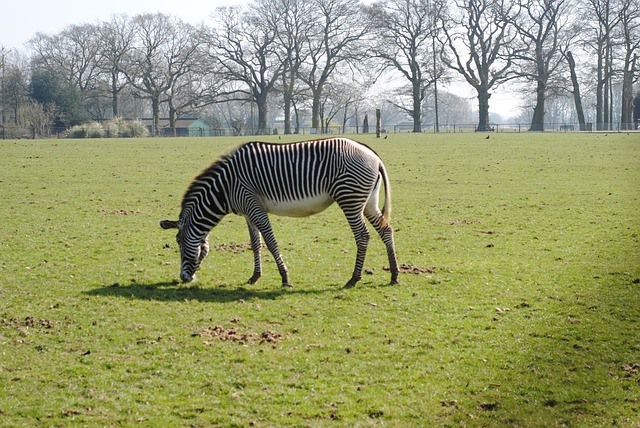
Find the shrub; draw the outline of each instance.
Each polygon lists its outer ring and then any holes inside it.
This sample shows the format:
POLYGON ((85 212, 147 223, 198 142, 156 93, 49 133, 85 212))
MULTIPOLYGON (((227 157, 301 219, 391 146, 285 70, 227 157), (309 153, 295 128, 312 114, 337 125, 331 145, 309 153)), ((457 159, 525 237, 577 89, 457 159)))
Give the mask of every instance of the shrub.
POLYGON ((148 137, 149 135, 147 127, 143 123, 138 120, 126 120, 119 117, 116 117, 102 124, 98 122, 92 122, 72 127, 69 131, 70 138, 96 138, 109 137, 113 138, 130 137, 148 137))
POLYGON ((137 137, 135 138, 143 137, 147 137, 149 136, 149 132, 147 127, 140 121, 138 120, 134 120, 136 121, 129 121, 128 123, 129 125, 129 129, 131 133, 131 137, 137 137))
POLYGON ((83 124, 74 126, 69 130, 69 134, 71 138, 100 138, 104 136, 105 132, 101 124, 97 122, 91 122, 83 124))
POLYGON ((86 130, 86 134, 87 138, 100 138, 104 137, 105 133, 105 131, 101 124, 97 122, 91 122, 86 124, 85 123, 86 130))
POLYGON ((148 131, 145 125, 138 120, 129 121, 119 117, 115 117, 110 120, 104 125, 106 133, 108 137, 122 137, 126 138, 133 137, 148 137, 148 131))
POLYGON ((69 136, 72 138, 86 138, 86 129, 84 125, 76 125, 69 129, 69 136))
POLYGON ((105 134, 106 137, 121 137, 121 129, 123 125, 124 121, 121 117, 115 117, 108 121, 104 124, 105 134))

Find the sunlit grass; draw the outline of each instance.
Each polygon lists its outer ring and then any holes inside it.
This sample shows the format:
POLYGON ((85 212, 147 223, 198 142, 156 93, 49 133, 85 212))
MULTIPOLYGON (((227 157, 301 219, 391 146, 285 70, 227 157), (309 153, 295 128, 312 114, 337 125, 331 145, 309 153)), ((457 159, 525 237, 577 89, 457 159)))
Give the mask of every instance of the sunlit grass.
POLYGON ((416 273, 402 273, 400 286, 390 287, 383 244, 373 236, 365 267, 371 271, 355 289, 341 290, 353 267, 356 247, 344 217, 336 207, 307 219, 273 218, 274 228, 295 287, 284 291, 270 254, 264 249, 264 277, 254 286, 245 285, 253 266, 244 219, 229 216, 211 233, 212 250, 192 286, 178 284, 179 257, 172 232, 160 230, 157 220, 177 217, 181 196, 192 177, 241 139, 182 139, 3 141, 0 178, 0 417, 6 426, 63 425, 236 426, 327 425, 458 426, 638 426, 640 407, 640 284, 640 142, 635 134, 574 134, 456 135, 390 135, 387 139, 361 138, 382 155, 392 180, 398 261, 416 273))

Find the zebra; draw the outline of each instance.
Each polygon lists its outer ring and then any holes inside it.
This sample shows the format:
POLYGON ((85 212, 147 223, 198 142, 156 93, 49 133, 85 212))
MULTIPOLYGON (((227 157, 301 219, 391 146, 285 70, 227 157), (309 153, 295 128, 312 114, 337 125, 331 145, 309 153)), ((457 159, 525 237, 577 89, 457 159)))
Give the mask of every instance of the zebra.
POLYGON ((250 142, 239 146, 212 164, 194 179, 183 196, 180 215, 178 221, 162 220, 159 225, 164 229, 178 229, 176 240, 180 248, 181 262, 180 278, 185 284, 192 281, 203 260, 209 252, 209 233, 225 215, 233 213, 244 217, 247 222, 254 261, 253 274, 247 283, 252 285, 262 276, 261 257, 262 237, 273 256, 282 279, 282 287, 291 287, 288 270, 280 253, 270 222, 268 214, 296 217, 305 217, 319 213, 335 202, 341 208, 349 223, 357 244, 357 256, 352 276, 344 287, 353 287, 361 279, 367 247, 370 235, 364 220, 366 218, 376 230, 386 247, 392 284, 398 284, 398 269, 392 227, 389 223, 391 208, 391 192, 388 176, 382 161, 376 152, 364 144, 345 138, 332 138, 285 144, 250 142), (385 196, 382 211, 378 208, 380 184, 385 186, 385 196))

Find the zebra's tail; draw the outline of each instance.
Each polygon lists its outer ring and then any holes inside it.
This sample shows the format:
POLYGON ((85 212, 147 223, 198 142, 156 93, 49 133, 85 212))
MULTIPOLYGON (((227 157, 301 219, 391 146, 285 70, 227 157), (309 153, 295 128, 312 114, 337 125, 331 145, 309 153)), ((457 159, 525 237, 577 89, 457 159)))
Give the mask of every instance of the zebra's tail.
POLYGON ((388 226, 390 219, 392 205, 391 200, 391 189, 388 176, 385 168, 383 163, 381 161, 379 167, 379 172, 382 178, 385 189, 385 195, 384 204, 382 210, 382 219, 381 226, 386 228, 388 226))

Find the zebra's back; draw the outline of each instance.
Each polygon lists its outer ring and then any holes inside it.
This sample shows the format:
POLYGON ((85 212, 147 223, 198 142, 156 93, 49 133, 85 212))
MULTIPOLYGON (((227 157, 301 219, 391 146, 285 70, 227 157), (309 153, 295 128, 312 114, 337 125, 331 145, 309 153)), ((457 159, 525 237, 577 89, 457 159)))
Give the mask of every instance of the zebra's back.
POLYGON ((234 171, 238 186, 245 187, 260 197, 265 209, 273 214, 292 216, 308 216, 319 212, 331 205, 340 186, 357 186, 365 182, 370 184, 378 174, 378 168, 381 161, 375 152, 366 146, 348 139, 337 138, 286 144, 276 144, 257 142, 251 142, 239 147, 230 158, 230 165, 234 171))

